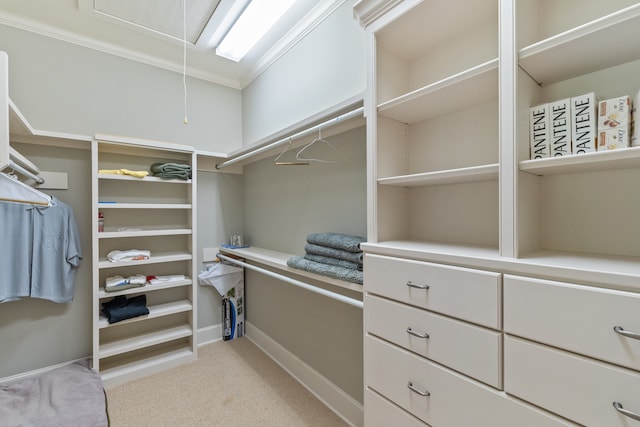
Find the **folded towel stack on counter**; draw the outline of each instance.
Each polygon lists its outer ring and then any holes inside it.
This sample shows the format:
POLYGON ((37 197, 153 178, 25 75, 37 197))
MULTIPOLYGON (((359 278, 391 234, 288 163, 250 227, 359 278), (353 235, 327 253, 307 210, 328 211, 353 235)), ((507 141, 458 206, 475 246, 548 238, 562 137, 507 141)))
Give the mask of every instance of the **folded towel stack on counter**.
POLYGON ((151 165, 150 170, 153 176, 162 178, 163 179, 180 179, 187 180, 192 177, 192 170, 191 166, 187 164, 171 163, 155 163, 151 165))
POLYGON ((149 310, 146 306, 146 295, 139 295, 127 299, 123 294, 115 297, 111 300, 102 304, 103 312, 110 324, 136 317, 149 314, 149 310))
POLYGON ((363 254, 359 244, 367 240, 362 237, 338 233, 325 232, 308 234, 304 256, 294 256, 287 260, 287 266, 349 282, 363 284, 363 254))

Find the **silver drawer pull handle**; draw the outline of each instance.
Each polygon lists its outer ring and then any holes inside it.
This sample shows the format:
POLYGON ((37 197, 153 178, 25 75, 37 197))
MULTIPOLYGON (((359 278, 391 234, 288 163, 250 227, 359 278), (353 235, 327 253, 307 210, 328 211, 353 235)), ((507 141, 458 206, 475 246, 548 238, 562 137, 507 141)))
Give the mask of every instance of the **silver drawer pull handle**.
POLYGON ((429 395, 430 397, 430 392, 426 390, 424 391, 419 390, 413 386, 413 384, 410 380, 407 385, 408 388, 412 391, 422 396, 428 397, 429 395))
POLYGON ((635 413, 631 411, 624 409, 622 404, 614 400, 613 404, 614 408, 620 413, 630 418, 640 421, 640 414, 635 413))
POLYGON ((408 333, 419 338, 429 339, 429 335, 427 333, 421 334, 414 331, 413 331, 411 327, 408 327, 406 331, 408 333))
POLYGON ((414 288, 427 290, 429 289, 429 285, 422 285, 413 283, 412 281, 409 281, 405 284, 408 286, 414 288))
POLYGON ((625 330, 620 326, 614 326, 614 331, 619 334, 629 338, 640 340, 640 334, 631 332, 625 330))

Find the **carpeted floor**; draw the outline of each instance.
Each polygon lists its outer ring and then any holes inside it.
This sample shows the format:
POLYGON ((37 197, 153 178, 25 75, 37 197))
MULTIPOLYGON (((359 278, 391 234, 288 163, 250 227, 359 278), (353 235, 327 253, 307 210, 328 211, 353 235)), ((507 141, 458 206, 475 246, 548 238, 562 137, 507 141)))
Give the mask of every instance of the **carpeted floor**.
POLYGON ((136 380, 107 389, 108 409, 111 427, 172 426, 186 427, 197 426, 264 426, 291 427, 314 426, 323 427, 344 426, 348 425, 324 405, 250 341, 245 337, 231 341, 208 344, 199 348, 198 360, 154 375, 136 380))

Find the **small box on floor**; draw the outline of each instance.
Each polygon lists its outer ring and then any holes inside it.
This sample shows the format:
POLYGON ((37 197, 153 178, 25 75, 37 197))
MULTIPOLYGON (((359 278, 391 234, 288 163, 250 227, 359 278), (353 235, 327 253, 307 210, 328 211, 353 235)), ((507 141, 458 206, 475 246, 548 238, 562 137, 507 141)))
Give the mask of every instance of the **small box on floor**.
POLYGON ((240 337, 244 335, 245 300, 244 295, 244 280, 222 296, 222 312, 223 340, 225 341, 240 337))

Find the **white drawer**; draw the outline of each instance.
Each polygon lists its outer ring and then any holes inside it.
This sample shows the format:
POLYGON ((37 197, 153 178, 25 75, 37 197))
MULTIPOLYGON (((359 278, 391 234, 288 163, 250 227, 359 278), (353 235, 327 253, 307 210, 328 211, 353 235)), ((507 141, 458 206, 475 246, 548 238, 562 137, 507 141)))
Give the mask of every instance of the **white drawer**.
POLYGON ((623 336, 613 330, 616 325, 626 330, 640 334, 640 294, 522 277, 504 275, 504 324, 505 332, 631 368, 640 370, 640 340, 623 336))
POLYGON ((640 423, 619 413, 613 406, 614 401, 620 402, 625 410, 633 411, 640 415, 640 374, 634 371, 619 367, 510 336, 505 336, 505 391, 579 423, 590 426, 625 427, 640 425, 640 423))
POLYGON ((429 426, 373 391, 366 389, 364 395, 364 425, 367 427, 388 427, 392 426, 413 427, 429 427, 429 426))
POLYGON ((501 329, 501 274, 497 273, 443 265, 371 254, 365 254, 364 283, 364 291, 369 292, 433 311, 496 329, 501 329), (428 286, 428 290, 410 286, 428 286))
POLYGON ((571 426, 575 425, 507 396, 504 394, 455 372, 372 336, 366 336, 365 341, 365 383, 369 387, 430 425, 441 427, 460 427, 464 426, 485 427, 508 426, 528 427, 571 426), (431 395, 423 396, 409 389, 409 382, 420 392, 428 391, 431 395))
POLYGON ((364 302, 365 306, 364 313, 365 330, 369 333, 376 335, 426 357, 497 388, 501 388, 502 333, 477 326, 396 302, 366 294, 364 302))

